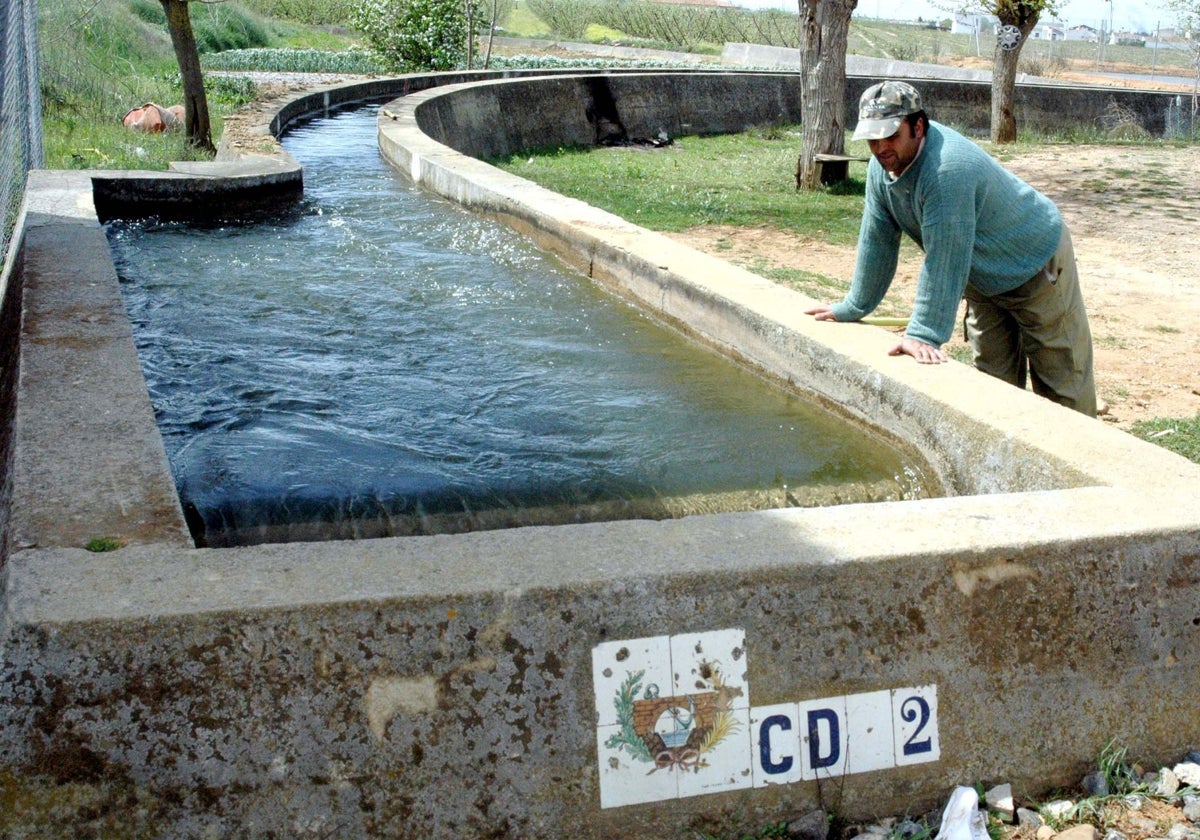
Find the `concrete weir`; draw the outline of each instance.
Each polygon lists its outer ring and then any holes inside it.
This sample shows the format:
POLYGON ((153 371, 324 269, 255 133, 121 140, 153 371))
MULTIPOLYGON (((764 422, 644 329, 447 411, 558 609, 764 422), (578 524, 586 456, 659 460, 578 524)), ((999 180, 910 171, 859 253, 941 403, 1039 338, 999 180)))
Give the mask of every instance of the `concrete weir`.
MULTIPOLYGON (((891 334, 872 327, 818 323, 801 313, 808 301, 761 278, 491 168, 465 153, 594 139, 600 89, 632 137, 661 125, 671 133, 731 130, 798 114, 795 78, 784 74, 676 73, 501 78, 484 74, 393 79, 332 88, 281 103, 271 130, 349 101, 382 101, 380 143, 386 157, 421 184, 509 224, 690 334, 919 448, 952 495, 940 499, 493 531, 459 535, 196 550, 189 542, 96 210, 144 174, 33 172, 4 291, 4 542, 0 691, 0 777, 86 785, 130 784, 157 803, 162 836, 512 837, 692 836, 692 828, 755 824, 819 805, 847 817, 919 811, 941 803, 954 785, 1011 781, 1019 797, 1075 782, 1112 738, 1143 761, 1173 761, 1200 736, 1200 466, 956 364, 929 367, 886 356, 891 334), (83 550, 93 538, 114 537, 125 546, 107 554, 83 550)), ((253 200, 258 176, 275 202, 299 186, 300 170, 281 153, 223 151, 217 162, 169 179, 185 198, 195 182, 253 200)), ((936 89, 947 106, 979 95, 965 85, 936 89)))

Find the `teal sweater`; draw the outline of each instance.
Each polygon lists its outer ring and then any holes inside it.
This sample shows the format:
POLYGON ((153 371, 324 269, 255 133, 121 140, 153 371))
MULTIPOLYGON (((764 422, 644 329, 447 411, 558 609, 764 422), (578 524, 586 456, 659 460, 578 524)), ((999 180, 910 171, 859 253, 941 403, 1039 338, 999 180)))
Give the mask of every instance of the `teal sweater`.
POLYGON ((873 157, 868 166, 865 206, 859 235, 855 275, 846 297, 832 308, 838 321, 857 321, 876 309, 894 278, 902 231, 926 252, 906 336, 938 347, 952 336, 959 304, 968 281, 985 296, 1010 291, 1030 280, 1056 252, 1062 230, 1062 219, 1054 203, 1002 167, 978 145, 948 127, 930 121, 923 149, 908 170, 894 182, 873 157))

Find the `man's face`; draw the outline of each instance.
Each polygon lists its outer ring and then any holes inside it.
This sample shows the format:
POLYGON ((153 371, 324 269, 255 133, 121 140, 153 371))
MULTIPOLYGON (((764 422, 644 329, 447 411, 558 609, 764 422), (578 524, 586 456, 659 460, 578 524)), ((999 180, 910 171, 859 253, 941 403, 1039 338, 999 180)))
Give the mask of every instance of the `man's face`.
POLYGON ((868 141, 869 149, 887 172, 899 173, 905 170, 915 159, 920 148, 920 143, 924 135, 924 122, 918 121, 915 127, 910 125, 907 120, 902 122, 897 132, 888 138, 868 141))

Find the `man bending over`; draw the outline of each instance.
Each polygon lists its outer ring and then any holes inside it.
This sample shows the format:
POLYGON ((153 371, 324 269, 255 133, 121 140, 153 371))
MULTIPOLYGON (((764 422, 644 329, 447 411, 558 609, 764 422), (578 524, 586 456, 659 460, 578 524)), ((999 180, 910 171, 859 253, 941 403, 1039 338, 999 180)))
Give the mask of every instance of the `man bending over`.
POLYGON ((887 81, 870 86, 861 97, 854 139, 867 139, 873 158, 868 165, 865 203, 853 280, 844 300, 805 310, 819 320, 858 321, 877 308, 895 276, 902 233, 910 236, 925 253, 912 314, 904 337, 889 354, 913 356, 919 363, 938 364, 948 360, 941 347, 953 333, 960 299, 966 298, 966 331, 977 369, 1024 389, 1028 366, 1034 392, 1087 415, 1095 417, 1096 405, 1091 334, 1079 286, 1072 240, 1055 203, 1003 168, 975 143, 950 128, 928 119, 917 91, 905 82, 887 81))

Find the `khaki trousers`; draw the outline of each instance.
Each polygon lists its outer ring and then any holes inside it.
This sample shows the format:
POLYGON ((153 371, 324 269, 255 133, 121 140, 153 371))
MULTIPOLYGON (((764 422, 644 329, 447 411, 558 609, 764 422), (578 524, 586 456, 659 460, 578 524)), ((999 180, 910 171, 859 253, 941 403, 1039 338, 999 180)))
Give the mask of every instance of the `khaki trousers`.
POLYGON ((1007 293, 986 297, 968 283, 966 291, 966 336, 972 347, 974 364, 979 370, 1022 388, 1026 386, 1026 367, 1032 379, 1032 388, 1035 393, 1092 417, 1097 407, 1090 328, 1080 289, 1072 240, 1065 224, 1058 249, 1046 266, 1029 281, 1007 293))

